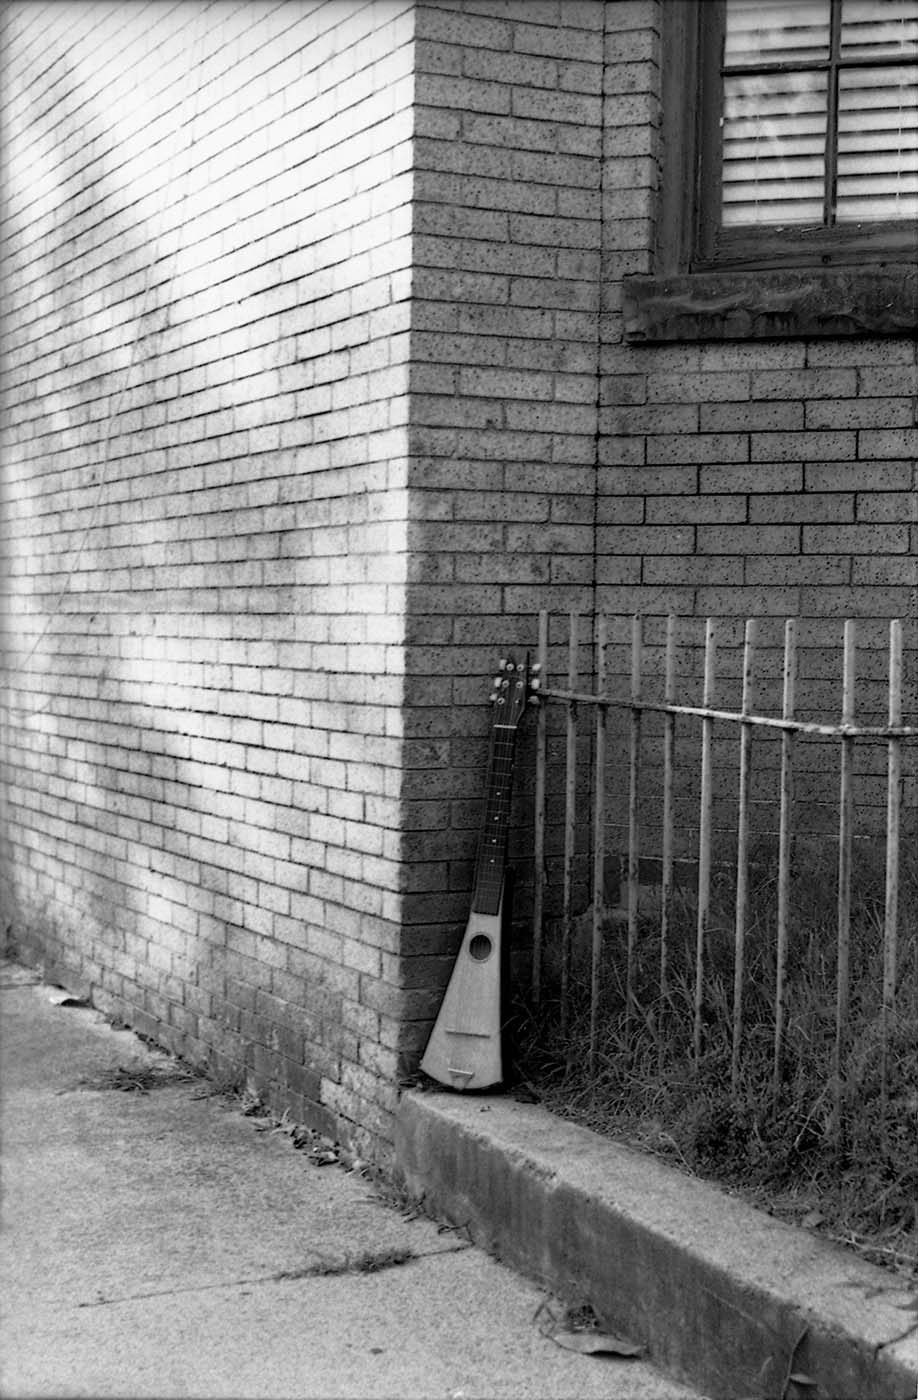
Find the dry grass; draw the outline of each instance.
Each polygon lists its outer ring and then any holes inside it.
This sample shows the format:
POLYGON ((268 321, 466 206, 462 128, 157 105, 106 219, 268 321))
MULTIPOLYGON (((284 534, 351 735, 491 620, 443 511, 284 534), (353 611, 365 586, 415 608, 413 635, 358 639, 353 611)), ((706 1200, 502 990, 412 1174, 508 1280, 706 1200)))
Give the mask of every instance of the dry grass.
POLYGON ((326 1277, 357 1273, 373 1273, 400 1266, 414 1260, 418 1257, 410 1247, 394 1247, 375 1251, 363 1251, 354 1256, 346 1254, 339 1260, 324 1260, 306 1265, 298 1269, 282 1271, 271 1276, 276 1281, 290 1281, 310 1277, 326 1277))
POLYGON ((634 975, 636 998, 627 1042, 624 1011, 625 933, 618 925, 607 929, 602 974, 599 1049, 593 1074, 589 1071, 590 1001, 587 970, 574 961, 568 1035, 560 1036, 557 1004, 544 1003, 539 1017, 521 1007, 517 1020, 520 1071, 552 1111, 667 1158, 683 1169, 735 1190, 775 1214, 841 1241, 874 1261, 918 1278, 918 864, 908 871, 900 897, 899 974, 895 1014, 889 1023, 884 1086, 881 1023, 883 880, 876 853, 865 847, 858 855, 852 928, 850 1030, 843 1060, 840 1123, 833 1123, 832 1067, 835 1041, 835 871, 824 853, 799 851, 801 876, 795 883, 787 985, 786 1035, 778 1093, 772 1091, 774 1019, 773 863, 767 850, 758 852, 746 961, 744 1053, 737 1092, 731 1092, 733 964, 733 892, 729 878, 717 889, 707 938, 702 1055, 696 1068, 692 1047, 695 924, 692 906, 686 902, 672 934, 668 996, 660 996, 658 924, 648 919, 639 936, 634 975))
POLYGON ((108 1068, 90 1078, 85 1076, 78 1081, 81 1089, 96 1091, 110 1090, 134 1093, 146 1093, 152 1090, 177 1084, 197 1081, 200 1077, 196 1071, 182 1061, 170 1059, 161 1061, 137 1061, 108 1068))

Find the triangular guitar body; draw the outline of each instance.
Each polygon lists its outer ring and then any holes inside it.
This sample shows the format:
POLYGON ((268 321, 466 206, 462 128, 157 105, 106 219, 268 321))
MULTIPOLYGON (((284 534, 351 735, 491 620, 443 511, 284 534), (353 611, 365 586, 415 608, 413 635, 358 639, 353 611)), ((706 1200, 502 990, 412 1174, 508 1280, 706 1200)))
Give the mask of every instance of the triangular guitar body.
POLYGON ((453 971, 421 1064, 424 1072, 441 1083, 462 1090, 486 1088, 500 1083, 503 1075, 500 1020, 501 966, 501 912, 500 907, 495 914, 472 912, 453 971))

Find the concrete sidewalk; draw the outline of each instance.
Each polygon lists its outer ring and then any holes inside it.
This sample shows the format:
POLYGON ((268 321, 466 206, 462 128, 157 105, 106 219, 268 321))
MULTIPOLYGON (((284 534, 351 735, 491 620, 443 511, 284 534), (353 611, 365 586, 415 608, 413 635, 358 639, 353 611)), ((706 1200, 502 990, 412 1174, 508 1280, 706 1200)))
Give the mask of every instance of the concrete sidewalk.
POLYGON ((272 1121, 245 1116, 239 1100, 215 1096, 203 1080, 169 1078, 176 1065, 87 1008, 57 1004, 35 975, 8 963, 0 969, 2 1038, 3 1245, 1 1269, 0 1391, 5 1396, 372 1397, 569 1397, 624 1400, 692 1400, 694 1394, 643 1361, 581 1355, 544 1336, 535 1315, 547 1293, 467 1242, 468 1237, 386 1205, 363 1177, 334 1164, 320 1169, 272 1121), (118 1067, 158 1068, 162 1085, 144 1093, 115 1090, 118 1067))

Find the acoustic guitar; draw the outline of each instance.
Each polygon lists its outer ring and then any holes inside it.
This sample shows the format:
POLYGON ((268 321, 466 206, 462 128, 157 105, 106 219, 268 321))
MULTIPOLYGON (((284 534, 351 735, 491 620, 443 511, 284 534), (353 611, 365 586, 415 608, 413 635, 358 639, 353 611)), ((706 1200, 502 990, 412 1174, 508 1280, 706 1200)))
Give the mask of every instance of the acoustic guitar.
POLYGON ((452 974, 420 1066, 434 1080, 459 1090, 480 1089, 499 1084, 503 1076, 501 1033, 502 930, 505 916, 507 852, 515 745, 518 725, 528 703, 537 703, 538 678, 530 681, 528 656, 524 663, 502 660, 490 698, 493 710, 486 791, 476 865, 471 912, 452 974))

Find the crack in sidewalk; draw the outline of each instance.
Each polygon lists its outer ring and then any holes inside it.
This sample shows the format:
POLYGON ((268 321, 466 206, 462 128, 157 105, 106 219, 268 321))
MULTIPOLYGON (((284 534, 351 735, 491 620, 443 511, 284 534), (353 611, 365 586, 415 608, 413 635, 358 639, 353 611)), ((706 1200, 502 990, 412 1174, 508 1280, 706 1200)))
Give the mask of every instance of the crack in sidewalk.
POLYGON ((409 1248, 402 1248, 363 1253, 353 1257, 345 1255, 343 1259, 320 1258, 314 1263, 298 1268, 198 1285, 178 1286, 110 1297, 100 1296, 95 1299, 78 1302, 75 1306, 81 1309, 102 1307, 154 1298, 229 1289, 245 1285, 285 1282, 308 1278, 351 1276, 381 1272, 404 1264, 463 1252, 472 1247, 463 1241, 450 1248, 417 1252, 409 1248))
POLYGON ((878 1356, 886 1349, 908 1339, 911 1336, 918 1331, 918 1320, 899 1334, 889 1338, 886 1341, 879 1343, 875 1349, 875 1355, 878 1356))

